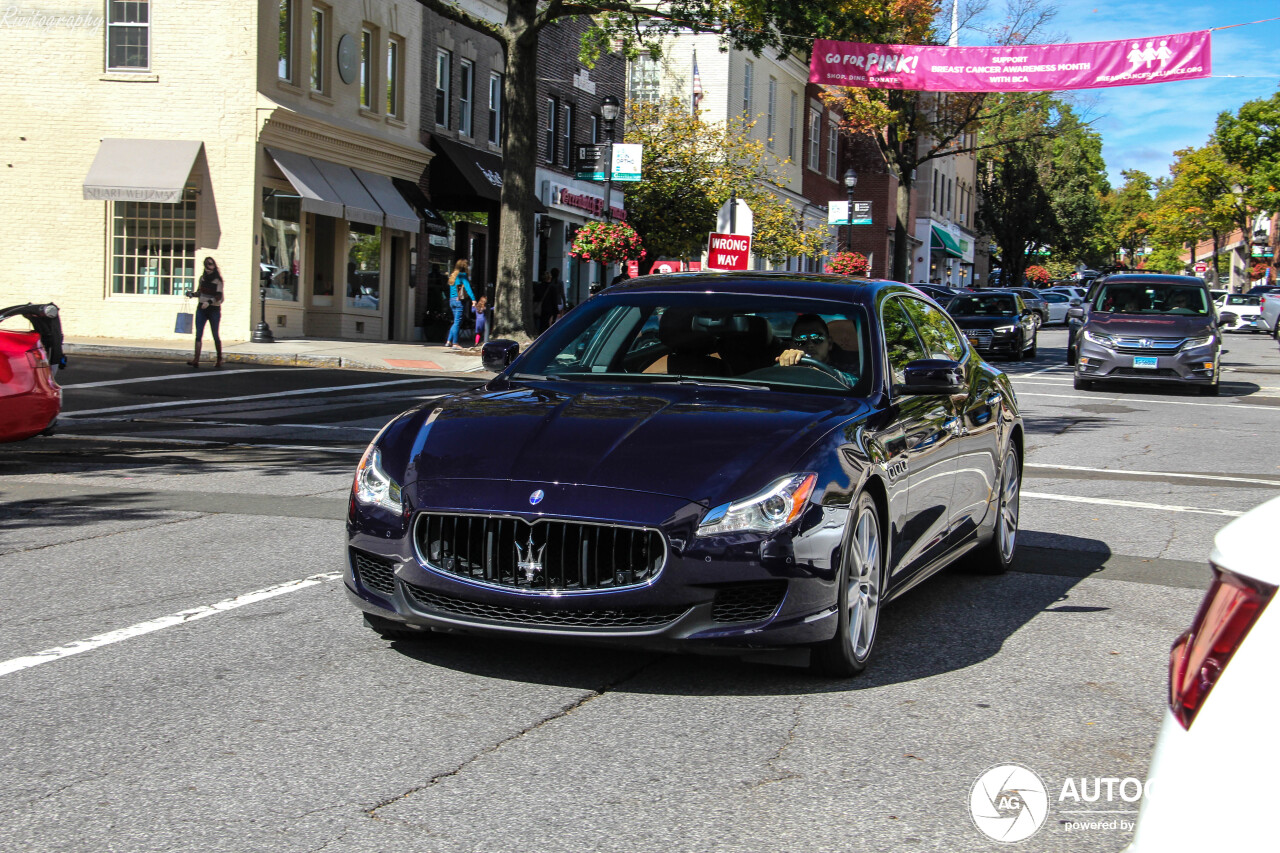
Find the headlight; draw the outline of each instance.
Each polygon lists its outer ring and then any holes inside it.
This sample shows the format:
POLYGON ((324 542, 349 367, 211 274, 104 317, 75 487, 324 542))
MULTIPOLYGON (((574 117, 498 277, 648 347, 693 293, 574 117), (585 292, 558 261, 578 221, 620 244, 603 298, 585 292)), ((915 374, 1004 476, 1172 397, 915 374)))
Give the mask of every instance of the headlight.
POLYGON ((401 488, 387 473, 382 467, 380 451, 372 442, 362 457, 357 470, 353 487, 354 495, 360 503, 379 506, 398 514, 403 511, 401 488))
POLYGON ((792 475, 782 478, 760 492, 740 501, 720 505, 710 511, 698 528, 696 536, 709 536, 739 531, 768 533, 781 529, 799 517, 806 505, 816 482, 816 473, 792 475))
POLYGON ((1183 344, 1183 349, 1192 349, 1213 344, 1215 340, 1215 336, 1211 334, 1207 336, 1188 339, 1183 344))
POLYGON ((1083 337, 1087 340, 1091 342, 1107 348, 1114 348, 1114 341, 1109 336, 1097 334, 1086 329, 1083 333, 1083 337))
POLYGON ((1016 327, 1013 325, 1007 325, 1003 326, 994 327, 992 331, 996 334, 1010 334, 1016 331, 1016 327))

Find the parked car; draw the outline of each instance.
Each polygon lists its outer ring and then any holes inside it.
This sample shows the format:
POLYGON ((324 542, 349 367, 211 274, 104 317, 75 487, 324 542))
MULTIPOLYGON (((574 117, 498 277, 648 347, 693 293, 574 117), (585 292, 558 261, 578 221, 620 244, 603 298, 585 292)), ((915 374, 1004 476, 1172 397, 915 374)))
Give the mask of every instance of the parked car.
POLYGON ((52 431, 61 408, 62 392, 54 377, 55 370, 66 363, 62 348, 61 324, 57 306, 50 304, 22 304, 0 310, 0 355, 0 442, 18 441, 52 431))
POLYGON ((958 296, 948 304, 947 311, 959 326, 971 345, 985 357, 1002 355, 1014 360, 1020 360, 1025 356, 1034 358, 1037 352, 1038 315, 1026 306, 1019 294, 1010 290, 985 290, 979 293, 958 296))
POLYGON ((973 548, 978 571, 1007 570, 1016 545, 1024 431, 1010 380, 975 354, 946 313, 905 284, 821 275, 752 272, 652 276, 617 284, 578 306, 520 353, 515 341, 489 341, 483 363, 505 369, 485 386, 409 409, 382 429, 359 462, 349 506, 344 564, 347 595, 375 631, 391 638, 445 631, 739 654, 788 649, 831 676, 861 672, 873 651, 882 605, 973 548))
POLYGON ((1082 287, 1074 285, 1057 285, 1050 288, 1043 292, 1054 292, 1066 294, 1069 298, 1083 301, 1087 295, 1087 287, 1082 287))
POLYGON ((1038 324, 1049 323, 1049 312, 1041 291, 1028 287, 1019 287, 1017 288, 1007 288, 1021 296, 1026 306, 1035 312, 1038 319, 1038 324))
POLYGON ((1270 333, 1280 341, 1280 293, 1268 293, 1260 295, 1259 314, 1255 324, 1259 330, 1270 333))
POLYGON ((1217 395, 1219 387, 1220 326, 1235 322, 1231 312, 1215 313, 1204 280, 1189 276, 1142 274, 1118 274, 1102 279, 1091 302, 1087 306, 1079 333, 1069 346, 1077 351, 1073 386, 1078 390, 1089 390, 1101 382, 1146 382, 1173 383, 1198 388, 1201 394, 1217 395))
POLYGON ((1057 291, 1043 291, 1040 296, 1045 303, 1048 314, 1047 323, 1067 323, 1067 314, 1072 302, 1072 297, 1065 292, 1057 291))
POLYGON ((1251 332, 1261 330, 1256 321, 1261 313, 1261 303, 1262 295, 1226 293, 1215 302, 1220 312, 1230 312, 1237 318, 1233 323, 1222 326, 1223 331, 1246 331, 1251 332))
POLYGON ((1265 782, 1265 775, 1280 762, 1280 747, 1273 733, 1280 692, 1274 669, 1280 652, 1280 613, 1270 610, 1280 578, 1280 567, 1274 558, 1276 529, 1280 527, 1280 498, 1274 498, 1240 517, 1218 532, 1210 558, 1212 580, 1189 629, 1174 642, 1169 663, 1169 700, 1151 761, 1146 790, 1129 853, 1177 850, 1266 850, 1274 846, 1274 786, 1265 782), (1204 815, 1205 805, 1220 797, 1225 784, 1230 790, 1231 813, 1220 820, 1188 820, 1189 815, 1204 815))
POLYGON ((1248 292, 1249 295, 1259 295, 1280 292, 1280 285, 1270 284, 1254 285, 1248 292))
POLYGON ((920 283, 922 284, 913 284, 912 286, 934 299, 940 305, 945 306, 953 298, 958 295, 961 291, 946 286, 920 283))

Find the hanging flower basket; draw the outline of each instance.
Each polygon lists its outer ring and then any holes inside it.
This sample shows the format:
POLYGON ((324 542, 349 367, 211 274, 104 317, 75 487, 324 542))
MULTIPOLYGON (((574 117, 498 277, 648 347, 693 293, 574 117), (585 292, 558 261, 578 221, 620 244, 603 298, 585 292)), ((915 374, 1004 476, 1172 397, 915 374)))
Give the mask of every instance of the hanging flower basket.
POLYGON ((1043 285, 1049 282, 1051 277, 1049 271, 1044 267, 1036 265, 1032 265, 1027 268, 1025 272, 1025 277, 1032 285, 1043 285))
POLYGON ((868 272, 868 260, 866 256, 857 252, 844 251, 833 255, 824 272, 831 274, 855 277, 865 277, 868 272))
POLYGON ((1267 267, 1265 263, 1257 262, 1249 269, 1249 275, 1250 279, 1255 281, 1264 278, 1267 272, 1267 267))
POLYGON ((571 256, 587 261, 598 261, 607 265, 624 263, 628 260, 643 258, 646 254, 642 247, 642 241, 637 232, 626 223, 609 221, 611 222, 590 222, 578 229, 572 243, 571 256))

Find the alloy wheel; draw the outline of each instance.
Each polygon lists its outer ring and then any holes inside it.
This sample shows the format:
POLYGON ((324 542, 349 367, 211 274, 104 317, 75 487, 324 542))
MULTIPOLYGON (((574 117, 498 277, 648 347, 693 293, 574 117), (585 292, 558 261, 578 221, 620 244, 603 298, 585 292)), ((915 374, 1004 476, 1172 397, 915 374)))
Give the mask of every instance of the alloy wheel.
POLYGON ((1012 449, 1005 456, 1003 466, 998 521, 998 540, 1001 558, 1006 564, 1011 560, 1015 549, 1018 526, 1020 491, 1020 477, 1016 451, 1012 449))
POLYGON ((849 639, 854 657, 859 660, 866 659, 874 642, 880 605, 881 585, 881 550, 877 516, 874 507, 864 507, 856 523, 850 556, 851 560, 847 596, 849 612, 849 639))

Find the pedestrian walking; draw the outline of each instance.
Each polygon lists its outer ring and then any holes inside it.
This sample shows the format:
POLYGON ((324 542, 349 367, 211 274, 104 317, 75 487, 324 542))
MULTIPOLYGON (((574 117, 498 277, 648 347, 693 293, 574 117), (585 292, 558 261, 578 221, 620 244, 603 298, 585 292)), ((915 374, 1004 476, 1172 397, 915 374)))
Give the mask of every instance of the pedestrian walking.
POLYGON ((453 315, 453 320, 446 341, 446 347, 453 349, 465 349, 457 343, 466 306, 463 300, 464 294, 466 298, 474 302, 475 298, 469 280, 469 262, 465 259, 458 259, 449 278, 449 289, 450 305, 453 315))
POLYGON ((560 278, 559 268, 552 268, 547 275, 546 283, 538 309, 538 333, 544 332, 556 320, 563 309, 564 299, 564 288, 560 278))
POLYGON ((480 346, 485 332, 487 301, 487 296, 483 295, 475 302, 475 345, 480 346))
POLYGON ((224 299, 224 282, 215 260, 211 256, 204 259, 204 270, 199 280, 196 290, 185 292, 188 298, 195 297, 198 301, 195 313, 194 334, 194 358, 186 363, 193 367, 199 369, 204 327, 208 323, 216 350, 215 368, 221 368, 223 360, 222 347, 219 334, 222 303, 224 299))

